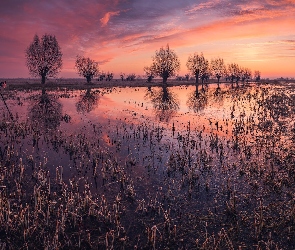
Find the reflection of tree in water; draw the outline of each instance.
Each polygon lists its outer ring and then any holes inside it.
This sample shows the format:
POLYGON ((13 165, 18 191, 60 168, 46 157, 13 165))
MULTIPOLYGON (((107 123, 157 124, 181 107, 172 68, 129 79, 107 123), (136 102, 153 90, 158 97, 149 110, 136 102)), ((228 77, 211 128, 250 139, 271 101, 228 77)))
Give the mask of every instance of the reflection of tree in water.
POLYGON ((154 110, 155 108, 156 117, 161 121, 169 122, 169 121, 176 113, 179 108, 179 101, 177 95, 172 92, 168 89, 166 85, 162 85, 161 89, 157 91, 153 91, 149 88, 146 94, 146 98, 150 99, 153 104, 154 110))
POLYGON ((46 90, 44 89, 43 88, 41 96, 38 96, 33 99, 33 102, 30 109, 29 110, 29 116, 32 122, 33 126, 39 128, 39 129, 50 130, 54 130, 59 126, 62 119, 63 119, 62 112, 62 106, 53 95, 50 95, 44 91, 46 90))
POLYGON ((240 101, 242 97, 246 95, 250 90, 249 88, 240 86, 235 86, 237 87, 231 87, 227 90, 227 94, 231 99, 234 102, 240 101))
POLYGON ((154 93, 151 87, 149 86, 146 91, 144 98, 144 99, 149 100, 151 100, 153 97, 153 93, 154 93))
POLYGON ((208 102, 208 98, 206 92, 206 91, 203 87, 200 92, 198 89, 198 85, 196 85, 196 90, 190 93, 187 102, 187 106, 196 113, 201 111, 207 106, 208 102))
POLYGON ((91 89, 87 89, 85 94, 83 95, 81 95, 80 99, 76 104, 76 106, 77 112, 82 113, 88 113, 94 109, 95 109, 98 103, 99 99, 99 94, 98 96, 99 91, 91 91, 91 89))
POLYGON ((224 91, 222 91, 220 87, 217 87, 213 93, 213 102, 219 105, 220 106, 224 105, 223 104, 224 96, 224 91))

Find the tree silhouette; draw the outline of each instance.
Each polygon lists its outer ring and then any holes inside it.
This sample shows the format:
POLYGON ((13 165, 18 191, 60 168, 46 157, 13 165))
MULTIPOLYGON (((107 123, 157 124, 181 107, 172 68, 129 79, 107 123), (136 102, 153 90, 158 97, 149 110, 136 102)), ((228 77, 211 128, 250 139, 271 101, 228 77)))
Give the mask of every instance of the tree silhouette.
POLYGON ((147 78, 147 82, 151 82, 154 77, 155 77, 154 72, 152 72, 150 67, 144 67, 144 71, 147 78))
POLYGON ((99 74, 98 75, 98 81, 103 81, 104 79, 105 77, 106 79, 106 73, 102 72, 99 74))
POLYGON ((112 72, 108 72, 106 75, 106 79, 107 81, 111 81, 113 79, 114 75, 112 72))
POLYGON ((87 83, 91 83, 91 80, 95 77, 99 75, 99 72, 98 63, 93 60, 92 59, 80 56, 77 56, 75 64, 75 68, 77 69, 79 75, 85 77, 87 81, 87 83))
POLYGON ((180 67, 180 62, 178 58, 178 57, 174 51, 170 49, 169 45, 167 44, 166 48, 161 47, 160 50, 155 52, 155 56, 153 57, 153 61, 151 66, 150 67, 146 67, 144 68, 145 72, 150 72, 151 74, 149 75, 154 76, 159 76, 163 79, 163 83, 166 84, 169 77, 175 76, 175 74, 179 71, 180 67))
POLYGON ((185 74, 185 78, 187 82, 188 80, 189 82, 190 74, 185 74))
POLYGON ((241 75, 241 79, 244 86, 245 80, 248 84, 249 79, 250 79, 252 74, 250 69, 248 68, 241 68, 240 71, 241 75))
POLYGON ((261 77, 261 72, 259 71, 255 71, 254 74, 254 78, 256 82, 259 82, 261 77))
POLYGON ((197 53, 194 53, 194 55, 189 57, 187 61, 186 65, 189 71, 195 76, 196 80, 196 84, 198 84, 199 77, 204 76, 208 73, 209 65, 209 64, 208 60, 204 58, 203 54, 202 52, 199 56, 197 53))
POLYGON ((88 113, 94 109, 97 105, 99 100, 99 96, 97 91, 91 91, 91 89, 87 89, 85 94, 83 95, 81 95, 80 99, 76 104, 76 106, 77 112, 82 113, 88 113))
POLYGON ((238 81, 239 81, 241 77, 240 78, 240 73, 241 73, 239 65, 235 63, 232 63, 228 64, 228 74, 229 74, 232 85, 233 87, 233 83, 235 79, 237 85, 238 85, 238 81))
POLYGON ((125 75, 125 73, 121 73, 120 75, 121 81, 124 81, 125 75))
POLYGON ((130 73, 132 74, 128 74, 126 78, 126 81, 134 81, 136 78, 136 74, 134 73, 130 73))
POLYGON ((179 108, 179 101, 177 95, 176 95, 168 89, 166 84, 162 85, 160 90, 154 91, 153 91, 149 88, 146 94, 146 98, 150 99, 153 105, 155 112, 157 118, 161 121, 169 122, 170 120, 176 113, 179 108))
POLYGON ((205 91, 199 91, 198 88, 198 84, 196 84, 196 90, 190 93, 187 102, 187 106, 196 113, 201 111, 206 107, 208 102, 208 98, 205 91))
POLYGON ((32 42, 26 50, 25 54, 26 58, 26 64, 29 70, 29 73, 34 77, 41 77, 41 83, 45 85, 46 77, 52 77, 59 73, 62 66, 62 55, 61 50, 55 36, 46 34, 40 39, 36 34, 32 42))
POLYGON ((29 116, 32 122, 34 127, 39 128, 45 131, 55 130, 59 126, 61 121, 62 121, 63 116, 62 115, 62 105, 57 101, 55 97, 46 93, 45 89, 43 89, 42 92, 41 96, 37 96, 33 98, 33 102, 29 110, 29 116))
POLYGON ((219 88, 220 78, 224 76, 226 72, 226 67, 223 59, 221 58, 216 58, 211 60, 211 66, 213 74, 215 75, 218 81, 218 86, 219 88))

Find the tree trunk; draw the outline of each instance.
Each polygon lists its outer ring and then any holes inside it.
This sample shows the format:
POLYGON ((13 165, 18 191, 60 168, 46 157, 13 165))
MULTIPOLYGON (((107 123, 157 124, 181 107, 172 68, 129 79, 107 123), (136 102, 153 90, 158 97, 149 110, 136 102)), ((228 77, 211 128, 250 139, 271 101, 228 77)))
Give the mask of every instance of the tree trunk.
POLYGON ((163 84, 167 84, 167 81, 168 77, 167 76, 163 76, 163 84))
POLYGON ((197 73, 196 75, 195 73, 196 83, 197 84, 199 83, 198 79, 199 81, 198 76, 199 78, 199 73, 197 73))
POLYGON ((91 76, 86 76, 87 83, 90 83, 91 81, 91 76))
POLYGON ((42 78, 41 79, 41 83, 44 84, 45 84, 46 78, 46 74, 42 74, 41 76, 42 78))
POLYGON ((233 83, 235 76, 233 75, 231 75, 231 83, 233 83))
POLYGON ((162 101, 163 103, 167 103, 168 100, 169 102, 169 97, 168 93, 167 86, 168 85, 164 84, 162 86, 163 93, 162 97, 162 101))
POLYGON ((217 85, 218 83, 218 87, 219 89, 220 80, 220 76, 217 77, 218 80, 217 85))
POLYGON ((199 84, 196 84, 196 88, 195 95, 197 98, 199 95, 199 89, 198 91, 199 84))

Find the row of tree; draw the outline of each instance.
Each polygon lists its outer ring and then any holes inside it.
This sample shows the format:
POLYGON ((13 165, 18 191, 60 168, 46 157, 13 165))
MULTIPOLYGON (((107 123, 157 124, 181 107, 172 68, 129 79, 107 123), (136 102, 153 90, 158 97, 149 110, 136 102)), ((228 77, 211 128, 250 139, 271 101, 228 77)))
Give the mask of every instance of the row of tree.
MULTIPOLYGON (((62 54, 61 49, 55 37, 56 36, 46 34, 40 39, 36 34, 32 42, 26 50, 26 63, 30 73, 34 77, 41 77, 42 84, 44 84, 47 77, 53 77, 59 73, 62 67, 62 54)), ((220 58, 212 59, 210 63, 202 54, 195 54, 189 57, 186 64, 189 71, 196 79, 196 84, 198 84, 200 79, 203 82, 209 79, 210 76, 216 76, 219 86, 221 76, 232 82, 247 81, 251 78, 252 74, 250 69, 241 67, 236 63, 232 63, 226 66, 223 59, 220 58)), ((155 53, 151 66, 143 68, 148 81, 149 83, 155 77, 160 77, 163 79, 163 83, 166 84, 169 77, 177 76, 175 75, 180 69, 180 61, 174 50, 173 52, 167 44, 166 48, 163 47, 155 53)), ((113 73, 100 73, 98 63, 89 58, 81 56, 76 56, 75 67, 79 75, 85 77, 89 84, 94 77, 97 77, 99 81, 105 79, 109 81, 113 80, 113 73)), ((119 75, 123 81, 124 79, 132 81, 136 78, 135 74, 130 74, 125 78, 124 74, 119 75)), ((255 70, 254 75, 255 80, 260 80, 260 72, 255 70)), ((185 78, 189 79, 189 74, 187 74, 185 78)))
MULTIPOLYGON (((227 66, 222 58, 218 58, 212 59, 210 63, 204 56, 203 53, 195 53, 189 57, 186 64, 186 66, 190 73, 185 75, 185 79, 188 81, 190 74, 194 76, 197 84, 198 84, 200 79, 203 82, 209 79, 210 75, 216 77, 219 86, 220 78, 224 77, 226 80, 230 80, 233 84, 234 80, 237 84, 240 80, 243 82, 247 81, 252 78, 252 73, 250 69, 242 67, 235 63, 230 63, 227 66)), ((169 45, 167 45, 166 48, 160 48, 160 50, 156 52, 150 67, 143 67, 149 82, 155 77, 159 76, 163 79, 163 83, 167 83, 167 79, 176 75, 180 68, 180 61, 178 57, 174 51, 170 49, 169 45)), ((256 81, 260 81, 260 71, 254 71, 254 77, 256 81)))

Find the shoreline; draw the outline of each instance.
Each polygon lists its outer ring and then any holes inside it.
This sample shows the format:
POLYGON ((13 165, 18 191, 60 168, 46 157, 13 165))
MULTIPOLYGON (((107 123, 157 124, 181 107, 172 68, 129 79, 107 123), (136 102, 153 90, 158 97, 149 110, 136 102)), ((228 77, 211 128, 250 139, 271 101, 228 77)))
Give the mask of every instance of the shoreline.
MULTIPOLYGON (((118 79, 114 79, 110 81, 105 80, 101 81, 94 80, 90 83, 87 83, 86 80, 81 78, 49 79, 43 86, 40 82, 40 79, 13 78, 9 79, 2 79, 1 77, 0 81, 7 81, 7 90, 26 89, 41 89, 44 87, 48 89, 56 89, 63 88, 78 89, 101 88, 126 87, 155 87, 160 86, 163 84, 161 79, 155 79, 151 82, 149 82, 145 79, 138 79, 133 81, 129 81, 118 79)), ((282 81, 276 80, 263 80, 259 82, 250 81, 244 85, 254 84, 273 84, 284 85, 290 86, 290 82, 292 84, 291 87, 295 87, 295 80, 282 81)), ((196 85, 195 80, 188 80, 190 81, 182 80, 168 79, 167 86, 187 86, 196 85)), ((203 83, 213 85, 214 83, 217 87, 217 83, 216 79, 210 79, 209 82, 203 83)), ((220 81, 220 84, 231 84, 231 82, 227 81, 220 81)), ((240 86, 243 86, 242 82, 238 82, 240 86)), ((199 87, 203 84, 199 82, 199 87)))

